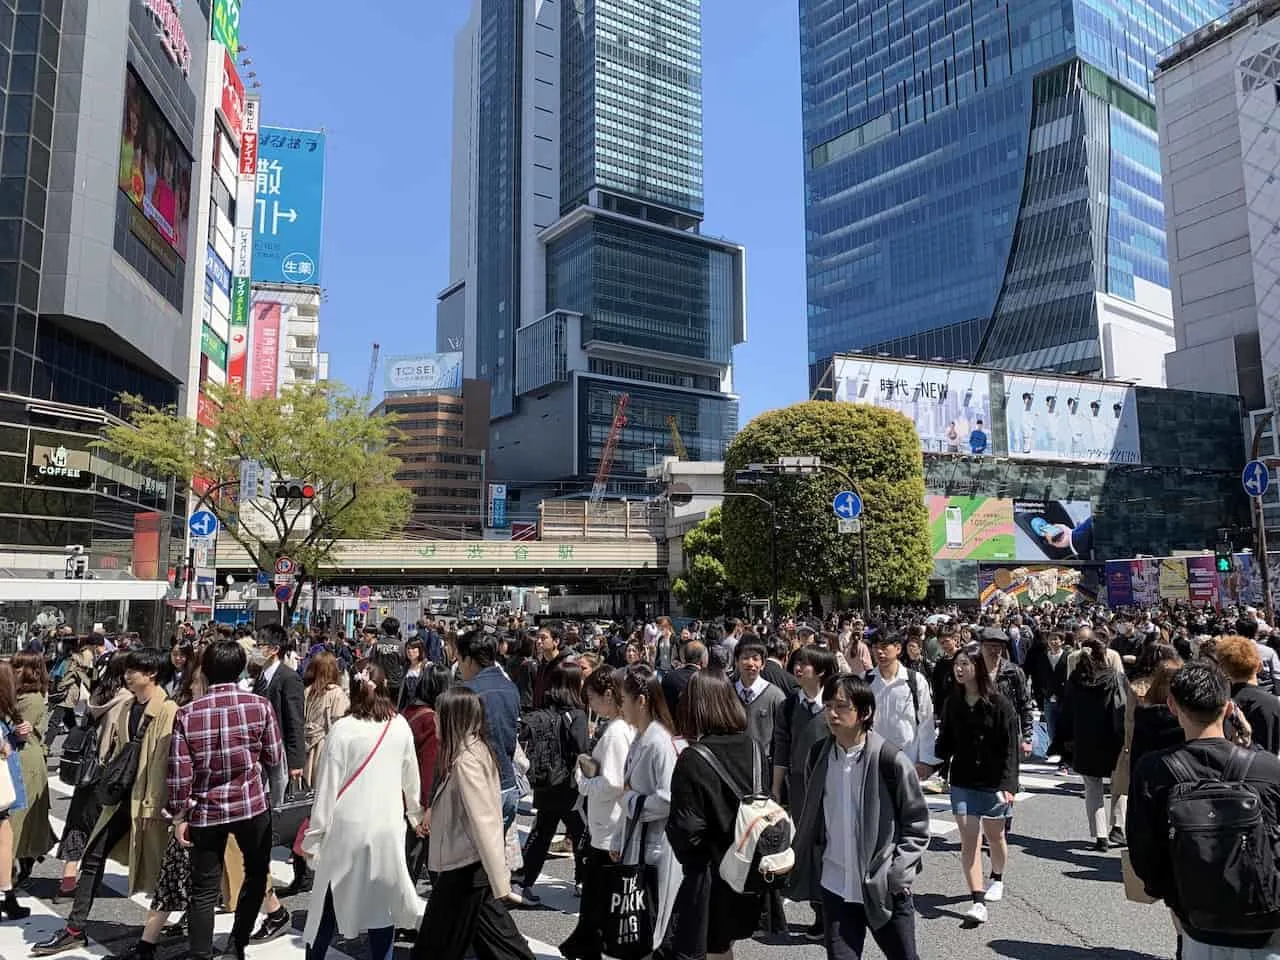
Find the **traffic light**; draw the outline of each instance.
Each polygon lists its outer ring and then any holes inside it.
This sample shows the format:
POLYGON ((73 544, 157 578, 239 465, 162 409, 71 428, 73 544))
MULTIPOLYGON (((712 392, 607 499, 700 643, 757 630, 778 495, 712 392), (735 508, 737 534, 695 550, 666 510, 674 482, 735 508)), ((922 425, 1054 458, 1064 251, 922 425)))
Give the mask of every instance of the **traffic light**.
POLYGON ((1232 569, 1232 548, 1230 543, 1221 543, 1216 547, 1215 554, 1215 563, 1217 572, 1222 573, 1230 573, 1232 569))
POLYGON ((276 482, 273 487, 273 497, 278 500, 294 500, 311 501, 314 497, 316 492, 315 487, 312 483, 300 480, 291 479, 276 482))

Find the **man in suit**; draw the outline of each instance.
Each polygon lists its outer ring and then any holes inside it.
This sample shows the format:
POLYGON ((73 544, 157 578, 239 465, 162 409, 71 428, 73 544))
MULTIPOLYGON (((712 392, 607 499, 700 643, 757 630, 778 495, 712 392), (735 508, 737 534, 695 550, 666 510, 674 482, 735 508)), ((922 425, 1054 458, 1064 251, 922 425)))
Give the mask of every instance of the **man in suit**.
MULTIPOLYGON (((292 782, 302 776, 305 759, 305 689, 296 670, 281 661, 290 651, 290 642, 284 627, 278 624, 266 624, 256 632, 256 654, 262 661, 262 668, 252 692, 265 698, 270 704, 280 726, 289 778, 292 782)), ((249 941, 252 945, 274 940, 291 929, 291 917, 288 909, 280 903, 274 890, 270 888, 264 901, 265 919, 249 941)), ((295 876, 293 884, 281 890, 286 896, 309 890, 309 871, 303 859, 295 856, 294 864, 295 876)))
POLYGON ((786 640, 775 635, 767 643, 768 656, 762 672, 764 678, 787 694, 793 693, 799 684, 797 678, 787 670, 786 663, 790 654, 790 647, 786 640))
POLYGON ((682 647, 680 654, 680 663, 661 677, 661 684, 664 696, 671 714, 675 715, 679 702, 693 675, 700 670, 705 669, 709 662, 709 653, 705 644, 697 640, 691 640, 682 647))

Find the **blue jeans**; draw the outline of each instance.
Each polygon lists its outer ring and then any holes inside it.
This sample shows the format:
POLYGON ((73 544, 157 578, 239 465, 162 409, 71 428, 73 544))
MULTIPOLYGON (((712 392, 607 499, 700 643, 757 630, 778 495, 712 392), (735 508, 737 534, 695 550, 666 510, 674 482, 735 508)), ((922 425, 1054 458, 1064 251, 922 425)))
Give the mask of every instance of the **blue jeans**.
MULTIPOLYGON (((326 889, 322 913, 314 943, 306 947, 306 960, 324 960, 335 934, 337 924, 331 889, 326 889)), ((389 926, 367 930, 371 960, 393 960, 395 928, 389 926)))
POLYGON ((509 830, 517 815, 520 798, 519 788, 511 787, 502 791, 501 796, 504 833, 509 830))

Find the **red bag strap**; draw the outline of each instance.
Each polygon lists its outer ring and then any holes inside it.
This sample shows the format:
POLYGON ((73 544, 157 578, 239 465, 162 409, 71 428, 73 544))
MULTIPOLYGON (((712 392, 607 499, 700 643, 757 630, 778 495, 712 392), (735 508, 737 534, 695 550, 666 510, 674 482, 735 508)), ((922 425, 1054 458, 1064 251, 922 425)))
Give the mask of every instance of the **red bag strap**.
POLYGON ((337 795, 339 799, 359 776, 373 758, 378 750, 390 727, 391 721, 388 721, 384 726, 378 738, 370 752, 363 761, 342 786, 337 795))

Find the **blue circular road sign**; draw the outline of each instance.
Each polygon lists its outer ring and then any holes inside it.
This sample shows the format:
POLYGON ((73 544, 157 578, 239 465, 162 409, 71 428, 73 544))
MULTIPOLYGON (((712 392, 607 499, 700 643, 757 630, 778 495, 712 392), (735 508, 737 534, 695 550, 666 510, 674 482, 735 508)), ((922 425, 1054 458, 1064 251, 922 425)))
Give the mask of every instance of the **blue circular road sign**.
POLYGON ((858 518, 862 514, 863 505, 860 497, 854 491, 842 491, 835 496, 832 504, 834 513, 838 518, 850 520, 858 518))

